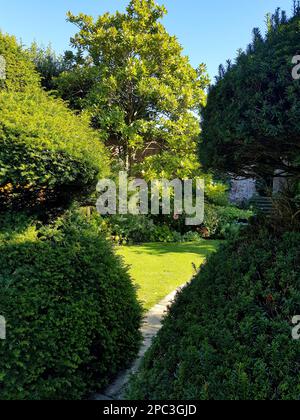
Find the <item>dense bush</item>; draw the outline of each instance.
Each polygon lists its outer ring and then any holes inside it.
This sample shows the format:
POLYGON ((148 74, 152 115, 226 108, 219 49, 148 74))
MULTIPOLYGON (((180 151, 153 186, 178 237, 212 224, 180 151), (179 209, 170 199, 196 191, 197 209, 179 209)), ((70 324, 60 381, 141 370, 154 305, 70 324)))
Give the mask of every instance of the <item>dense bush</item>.
POLYGON ((0 314, 7 319, 7 339, 0 342, 0 399, 79 399, 87 393, 105 386, 118 371, 126 366, 136 355, 140 342, 140 334, 141 308, 136 299, 136 293, 129 276, 107 242, 99 235, 98 227, 76 213, 60 219, 51 227, 37 227, 21 215, 7 222, 7 218, 1 216, 0 253, 0 314), (12 222, 15 226, 14 231, 8 227, 12 222))
POLYGON ((274 195, 272 200, 273 210, 270 215, 271 222, 275 231, 283 232, 292 230, 293 231, 300 231, 300 181, 294 183, 294 180, 290 180, 289 182, 286 182, 284 187, 281 192, 274 195))
POLYGON ((39 79, 27 55, 12 37, 0 35, 0 52, 6 61, 6 78, 0 86, 0 196, 1 206, 5 208, 10 204, 21 207, 53 203, 57 206, 63 207, 75 198, 89 194, 95 187, 99 175, 107 172, 107 156, 98 134, 90 128, 88 121, 74 115, 61 100, 57 100, 46 94, 40 87, 39 79))
POLYGON ((23 51, 21 46, 16 41, 15 37, 4 34, 0 32, 0 55, 5 59, 5 79, 0 80, 0 90, 3 89, 14 92, 20 92, 39 88, 40 82, 40 78, 34 68, 34 66, 31 62, 27 53, 23 51))
POLYGON ((191 231, 184 234, 182 238, 183 242, 201 242, 203 241, 203 237, 200 234, 200 233, 193 231, 191 231))
POLYGON ((248 221, 253 214, 252 211, 242 210, 233 206, 222 207, 207 203, 205 206, 205 218, 203 224, 197 228, 185 225, 186 214, 175 217, 171 215, 148 216, 140 215, 116 215, 103 218, 100 227, 103 232, 116 243, 122 245, 156 242, 168 243, 177 242, 195 242, 199 241, 203 238, 211 238, 226 239, 239 231, 241 226, 248 221))
POLYGON ((200 273, 178 297, 165 320, 163 328, 146 356, 139 374, 132 380, 129 397, 133 399, 166 399, 180 400, 189 399, 240 400, 247 399, 256 400, 265 399, 269 400, 300 399, 300 342, 292 339, 292 318, 300 312, 300 233, 287 233, 280 237, 275 237, 266 232, 249 234, 225 246, 209 260, 200 273))
POLYGON ((153 241, 153 235, 155 228, 154 223, 146 216, 141 215, 137 216, 133 215, 116 215, 114 216, 110 216, 103 219, 102 228, 112 240, 118 244, 125 245, 133 243, 144 243, 153 241))
POLYGON ((300 165, 299 144, 300 128, 299 124, 300 112, 300 104, 299 100, 300 88, 299 80, 293 79, 292 74, 293 67, 292 58, 300 54, 300 6, 294 9, 294 16, 288 20, 286 13, 277 9, 274 15, 268 17, 266 34, 262 34, 258 28, 254 29, 252 42, 245 51, 240 50, 234 63, 228 60, 226 68, 220 65, 220 73, 216 84, 210 87, 206 108, 203 113, 203 130, 201 138, 203 142, 200 148, 200 157, 205 169, 242 176, 267 179, 274 176, 274 171, 279 170, 293 174, 299 181, 300 175, 300 165))
POLYGON ((152 219, 148 216, 140 215, 116 215, 103 218, 101 225, 101 230, 116 243, 121 245, 136 244, 154 242, 180 242, 182 238, 181 234, 171 228, 166 224, 160 224, 156 225, 152 219))
POLYGON ((206 237, 220 238, 221 239, 226 238, 232 232, 239 230, 239 227, 248 222, 252 215, 253 217, 253 212, 250 210, 243 210, 238 208, 234 206, 227 206, 225 207, 212 205, 207 203, 205 206, 205 216, 203 226, 203 232, 206 232, 206 237))
POLYGON ((0 92, 0 194, 2 206, 17 202, 22 207, 38 202, 47 203, 55 201, 60 206, 78 196, 87 194, 95 187, 99 175, 107 170, 107 158, 103 147, 96 133, 88 127, 88 123, 71 113, 61 101, 55 100, 40 90, 33 93, 14 93, 0 92))

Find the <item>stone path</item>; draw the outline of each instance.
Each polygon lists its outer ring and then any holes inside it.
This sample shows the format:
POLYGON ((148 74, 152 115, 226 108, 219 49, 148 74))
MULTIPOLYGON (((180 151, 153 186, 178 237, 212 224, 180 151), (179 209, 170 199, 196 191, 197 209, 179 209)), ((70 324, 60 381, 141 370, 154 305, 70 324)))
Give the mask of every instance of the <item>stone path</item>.
POLYGON ((147 314, 145 318, 141 329, 143 337, 143 343, 137 358, 129 369, 121 373, 113 383, 105 390, 103 394, 98 394, 93 396, 93 400, 122 400, 128 382, 131 376, 137 372, 143 358, 150 347, 154 338, 162 327, 162 320, 169 307, 172 303, 176 295, 186 285, 183 285, 167 296, 158 304, 153 307, 147 314))

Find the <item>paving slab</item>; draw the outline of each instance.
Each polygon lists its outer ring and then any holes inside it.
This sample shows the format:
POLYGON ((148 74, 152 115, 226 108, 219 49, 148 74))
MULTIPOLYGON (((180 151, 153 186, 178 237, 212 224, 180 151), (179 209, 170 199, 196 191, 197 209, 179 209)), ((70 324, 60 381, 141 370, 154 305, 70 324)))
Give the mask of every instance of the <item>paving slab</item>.
POLYGON ((146 353, 151 346, 154 338, 155 338, 162 326, 163 319, 167 312, 169 307, 173 303, 176 296, 187 284, 181 286, 167 296, 158 304, 153 307, 145 316, 141 329, 143 338, 143 342, 137 358, 133 363, 130 368, 123 372, 116 378, 114 382, 107 387, 103 394, 95 394, 91 399, 98 400, 122 400, 128 383, 132 375, 136 374, 146 353))

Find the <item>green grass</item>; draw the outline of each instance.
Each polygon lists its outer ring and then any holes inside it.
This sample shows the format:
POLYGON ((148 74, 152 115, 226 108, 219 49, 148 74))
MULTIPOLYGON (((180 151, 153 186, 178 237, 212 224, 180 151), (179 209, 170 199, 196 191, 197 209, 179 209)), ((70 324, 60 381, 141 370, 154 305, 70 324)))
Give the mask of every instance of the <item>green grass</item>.
POLYGON ((216 251, 221 241, 203 241, 204 242, 196 243, 187 243, 165 244, 159 243, 136 246, 129 246, 117 248, 118 254, 122 256, 125 262, 130 268, 130 273, 135 283, 138 287, 138 295, 145 308, 149 309, 178 287, 190 280, 195 273, 195 265, 198 269, 209 254, 216 251))

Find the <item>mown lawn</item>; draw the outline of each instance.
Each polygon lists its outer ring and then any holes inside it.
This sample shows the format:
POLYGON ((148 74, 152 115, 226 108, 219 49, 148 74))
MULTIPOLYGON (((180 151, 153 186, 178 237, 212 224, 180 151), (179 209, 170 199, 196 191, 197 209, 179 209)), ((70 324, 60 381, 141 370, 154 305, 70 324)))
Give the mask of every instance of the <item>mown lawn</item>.
POLYGON ((133 279, 138 288, 138 295, 143 304, 145 309, 149 309, 178 287, 188 281, 195 273, 195 267, 199 268, 209 254, 216 251, 221 241, 204 241, 200 243, 186 243, 166 244, 158 243, 135 246, 117 247, 117 253, 124 258, 125 262, 130 268, 130 272, 133 279))

